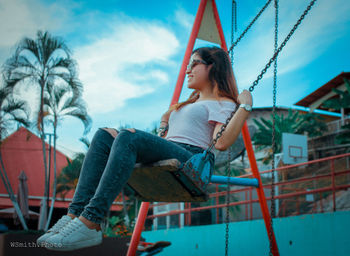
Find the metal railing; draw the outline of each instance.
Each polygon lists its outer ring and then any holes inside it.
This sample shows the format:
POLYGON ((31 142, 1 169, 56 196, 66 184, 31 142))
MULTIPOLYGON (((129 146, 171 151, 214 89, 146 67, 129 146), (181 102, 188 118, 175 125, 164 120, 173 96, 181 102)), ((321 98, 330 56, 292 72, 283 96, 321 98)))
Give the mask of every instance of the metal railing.
MULTIPOLYGON (((350 210, 350 153, 314 160, 308 162, 292 165, 280 167, 276 169, 275 191, 276 213, 276 217, 284 217, 296 215, 318 213, 342 210, 350 210)), ((162 218, 173 215, 172 219, 176 219, 175 215, 181 216, 185 215, 185 225, 190 227, 195 219, 196 225, 201 225, 198 219, 204 219, 203 224, 212 224, 223 223, 225 219, 226 206, 225 199, 227 195, 226 186, 210 185, 215 192, 209 194, 209 201, 202 205, 186 203, 183 210, 175 210, 147 216, 148 219, 162 218)), ((230 221, 240 221, 258 219, 262 218, 261 212, 255 188, 249 187, 242 187, 232 186, 229 192, 230 196, 230 221)), ((269 204, 271 200, 271 170, 261 172, 264 190, 269 204)), ((157 207, 168 204, 166 202, 161 204, 154 204, 150 207, 157 207)), ((251 173, 239 177, 252 177, 251 173)))

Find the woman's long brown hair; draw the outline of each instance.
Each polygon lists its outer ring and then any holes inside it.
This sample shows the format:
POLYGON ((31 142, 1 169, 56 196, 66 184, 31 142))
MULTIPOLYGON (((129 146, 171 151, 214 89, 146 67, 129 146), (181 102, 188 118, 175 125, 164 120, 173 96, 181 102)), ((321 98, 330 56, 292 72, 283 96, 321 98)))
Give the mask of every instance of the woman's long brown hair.
MULTIPOLYGON (((237 104, 238 91, 235 78, 233 72, 228 53, 222 49, 218 47, 202 47, 194 50, 192 54, 198 54, 207 64, 211 66, 208 76, 214 90, 214 86, 217 85, 218 91, 218 95, 221 97, 226 97, 231 99, 237 104)), ((193 103, 197 101, 199 97, 199 91, 195 90, 189 97, 186 101, 176 104, 172 106, 175 110, 178 110, 184 106, 193 103)))

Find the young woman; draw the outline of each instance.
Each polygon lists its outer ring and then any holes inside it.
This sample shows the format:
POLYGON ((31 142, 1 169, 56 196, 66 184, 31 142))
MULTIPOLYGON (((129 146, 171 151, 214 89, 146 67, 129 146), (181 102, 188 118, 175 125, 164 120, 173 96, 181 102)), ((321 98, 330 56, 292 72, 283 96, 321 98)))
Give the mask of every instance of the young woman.
POLYGON ((194 50, 186 72, 188 79, 188 87, 194 90, 188 100, 173 106, 161 117, 159 136, 133 129, 125 129, 118 131, 108 128, 99 129, 95 134, 88 152, 85 158, 73 200, 68 209, 68 214, 64 216, 46 233, 38 239, 38 243, 43 244, 49 249, 58 250, 72 250, 95 245, 102 243, 102 233, 100 224, 106 215, 112 203, 127 182, 132 172, 136 162, 147 163, 172 158, 176 158, 183 162, 189 159, 193 154, 203 152, 209 145, 236 106, 240 105, 215 147, 219 150, 226 150, 236 139, 251 110, 252 102, 251 94, 245 89, 239 96, 237 91, 235 81, 228 54, 220 48, 214 47, 205 47, 194 50))

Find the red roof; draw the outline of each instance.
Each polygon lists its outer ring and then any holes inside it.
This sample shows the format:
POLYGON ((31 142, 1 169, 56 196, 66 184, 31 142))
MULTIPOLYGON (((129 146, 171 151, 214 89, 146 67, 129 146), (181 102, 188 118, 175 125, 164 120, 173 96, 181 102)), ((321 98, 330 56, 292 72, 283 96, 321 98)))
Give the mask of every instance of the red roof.
MULTIPOLYGON (((350 79, 350 72, 342 72, 331 80, 313 92, 296 103, 294 104, 298 106, 309 107, 316 101, 331 92, 333 88, 337 88, 339 86, 344 83, 344 78, 349 79, 350 79)), ((317 109, 328 110, 321 107, 317 107, 319 108, 317 109)))
MULTIPOLYGON (((18 176, 22 170, 25 172, 28 178, 27 182, 28 186, 28 193, 30 197, 41 197, 39 198, 29 198, 29 206, 40 206, 41 199, 44 195, 44 169, 42 147, 42 142, 40 138, 22 126, 15 132, 6 138, 3 142, 0 149, 6 172, 14 193, 17 194, 17 190, 19 181, 18 176)), ((67 164, 67 156, 57 150, 56 156, 57 166, 57 176, 67 164)), ((9 197, 0 196, 0 208, 4 208, 13 207, 9 197)), ((55 207, 62 207, 67 208, 70 201, 55 201, 55 207)), ((50 197, 52 195, 53 173, 53 160, 51 162, 50 193, 50 197)), ((8 194, 1 180, 0 194, 8 194)), ((71 192, 66 195, 67 199, 73 197, 73 192, 71 192)), ((113 205, 112 210, 119 210, 121 207, 113 205)), ((47 156, 50 144, 46 144, 47 156)), ((53 159, 53 152, 51 151, 51 159, 53 159)))
MULTIPOLYGON (((27 183, 29 196, 43 197, 44 193, 44 169, 42 147, 41 139, 25 128, 21 127, 19 129, 4 140, 1 146, 1 153, 7 175, 14 193, 16 194, 19 181, 18 176, 22 170, 25 172, 28 178, 27 183)), ((56 157, 58 175, 63 167, 67 166, 67 158, 64 154, 57 150, 56 157)), ((0 208, 8 207, 12 207, 12 204, 8 198, 0 197, 0 208)), ((40 206, 40 199, 29 199, 29 206, 40 206)), ((52 192, 53 174, 53 161, 51 161, 50 193, 52 192)), ((7 194, 5 187, 1 185, 0 190, 0 194, 7 194)), ((47 156, 50 145, 46 144, 47 156)), ((53 159, 53 150, 51 150, 51 159, 53 159)))

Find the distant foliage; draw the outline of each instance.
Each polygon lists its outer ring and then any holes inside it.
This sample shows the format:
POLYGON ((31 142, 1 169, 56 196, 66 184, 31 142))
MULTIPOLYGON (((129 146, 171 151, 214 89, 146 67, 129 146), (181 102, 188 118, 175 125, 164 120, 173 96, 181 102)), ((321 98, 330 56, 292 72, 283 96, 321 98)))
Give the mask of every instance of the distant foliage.
MULTIPOLYGON (((303 114, 293 110, 289 109, 287 116, 282 115, 276 115, 275 130, 275 137, 276 149, 275 153, 280 153, 282 150, 282 133, 304 134, 310 137, 314 137, 322 135, 327 129, 327 125, 323 122, 324 118, 319 115, 311 113, 303 114)), ((258 128, 252 139, 254 144, 257 148, 257 150, 263 150, 267 152, 267 156, 262 159, 263 163, 267 164, 271 161, 272 157, 272 142, 273 124, 272 120, 273 116, 272 115, 270 120, 263 118, 253 120, 258 128)))
POLYGON ((80 153, 72 160, 71 160, 67 158, 68 164, 67 166, 63 168, 60 174, 57 178, 57 193, 60 194, 63 199, 65 198, 66 194, 70 191, 75 189, 77 185, 82 165, 85 157, 85 153, 80 153))
POLYGON ((114 216, 108 219, 108 227, 105 229, 104 234, 105 237, 124 237, 131 236, 132 234, 132 230, 126 225, 125 224, 123 219, 118 216, 114 216))

